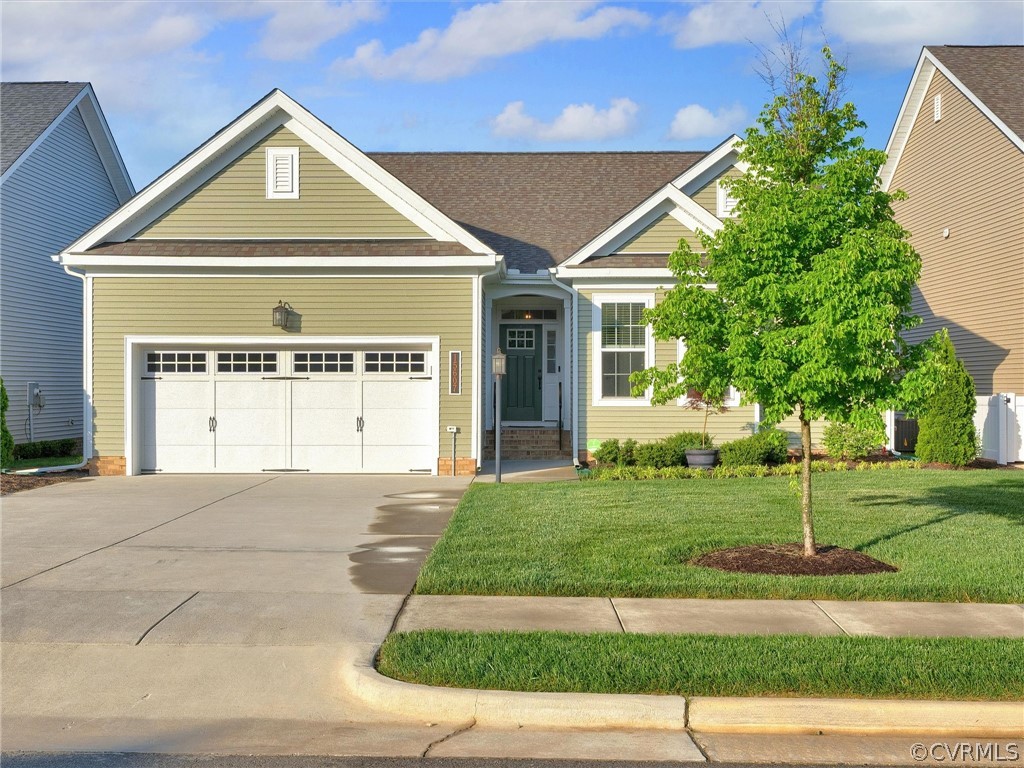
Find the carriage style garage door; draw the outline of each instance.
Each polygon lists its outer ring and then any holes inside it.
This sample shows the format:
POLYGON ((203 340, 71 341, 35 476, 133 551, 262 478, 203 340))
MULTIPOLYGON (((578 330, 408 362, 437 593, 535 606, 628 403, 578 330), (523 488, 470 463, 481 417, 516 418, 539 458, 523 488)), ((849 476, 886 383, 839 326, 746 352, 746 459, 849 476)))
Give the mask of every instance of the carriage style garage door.
POLYGON ((417 349, 189 350, 159 349, 143 352, 139 391, 139 442, 141 471, 171 473, 302 471, 321 473, 385 473, 430 472, 436 463, 436 383, 431 377, 428 351, 417 349))

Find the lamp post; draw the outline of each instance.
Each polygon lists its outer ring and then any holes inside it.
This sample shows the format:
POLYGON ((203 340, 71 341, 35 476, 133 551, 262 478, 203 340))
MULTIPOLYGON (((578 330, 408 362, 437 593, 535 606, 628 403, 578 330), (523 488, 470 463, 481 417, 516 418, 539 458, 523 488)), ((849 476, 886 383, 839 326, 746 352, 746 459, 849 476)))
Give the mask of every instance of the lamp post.
POLYGON ((496 382, 495 395, 496 400, 495 407, 495 483, 501 483, 501 381, 506 372, 506 356, 499 347, 492 357, 492 371, 496 382))

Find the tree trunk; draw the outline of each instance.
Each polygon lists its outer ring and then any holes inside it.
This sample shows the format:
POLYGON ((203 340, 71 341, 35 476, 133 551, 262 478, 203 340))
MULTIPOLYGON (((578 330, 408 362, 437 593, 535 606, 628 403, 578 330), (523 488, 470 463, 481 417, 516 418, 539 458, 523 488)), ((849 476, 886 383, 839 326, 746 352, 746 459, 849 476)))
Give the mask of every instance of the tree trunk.
POLYGON ((799 407, 799 417, 801 428, 802 460, 802 502, 803 544, 805 556, 816 556, 816 547, 813 524, 813 517, 811 487, 811 427, 810 422, 806 417, 802 403, 799 407))

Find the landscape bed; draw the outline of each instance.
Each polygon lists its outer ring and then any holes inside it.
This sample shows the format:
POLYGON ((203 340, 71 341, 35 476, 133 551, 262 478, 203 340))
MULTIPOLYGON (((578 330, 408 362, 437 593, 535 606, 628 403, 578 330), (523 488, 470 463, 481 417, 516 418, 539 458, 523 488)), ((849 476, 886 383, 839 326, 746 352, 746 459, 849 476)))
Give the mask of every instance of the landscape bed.
POLYGON ((662 694, 689 696, 769 696, 960 700, 1024 700, 1024 641, 1007 639, 762 636, 576 634, 549 632, 511 633, 479 633, 432 630, 392 634, 381 648, 377 667, 383 675, 409 682, 437 686, 518 691, 662 694))
POLYGON ((921 470, 910 472, 863 472, 825 473, 814 478, 815 519, 818 542, 859 551, 897 568, 898 572, 834 576, 791 576, 733 573, 688 564, 693 559, 716 550, 746 545, 791 543, 801 540, 798 490, 789 478, 746 478, 701 482, 674 480, 579 483, 475 485, 465 494, 444 534, 422 569, 415 591, 421 594, 529 595, 783 599, 837 599, 1011 603, 1024 602, 1024 558, 1020 557, 1024 518, 1024 473, 1012 471, 968 471, 921 470))

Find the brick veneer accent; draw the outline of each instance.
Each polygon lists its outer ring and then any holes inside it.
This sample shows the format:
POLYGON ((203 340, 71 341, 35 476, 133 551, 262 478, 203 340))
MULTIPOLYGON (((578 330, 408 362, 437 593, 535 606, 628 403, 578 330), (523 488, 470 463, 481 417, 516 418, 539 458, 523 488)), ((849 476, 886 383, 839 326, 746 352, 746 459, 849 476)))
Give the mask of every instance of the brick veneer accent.
MULTIPOLYGON (((477 463, 475 458, 457 458, 455 468, 457 476, 476 476, 477 463)), ((438 459, 438 472, 439 476, 451 476, 451 457, 438 459)))
POLYGON ((589 450, 585 449, 578 450, 578 462, 582 465, 588 465, 594 462, 594 456, 589 450))
MULTIPOLYGON (((548 460, 571 457, 571 431, 565 430, 562 434, 561 449, 559 445, 559 434, 557 429, 525 427, 502 427, 502 457, 506 459, 529 460, 548 460)), ((494 429, 486 431, 484 445, 484 460, 494 459, 494 429)))
POLYGON ((89 474, 92 476, 124 476, 126 473, 126 458, 122 456, 101 456, 90 459, 88 463, 89 474))

